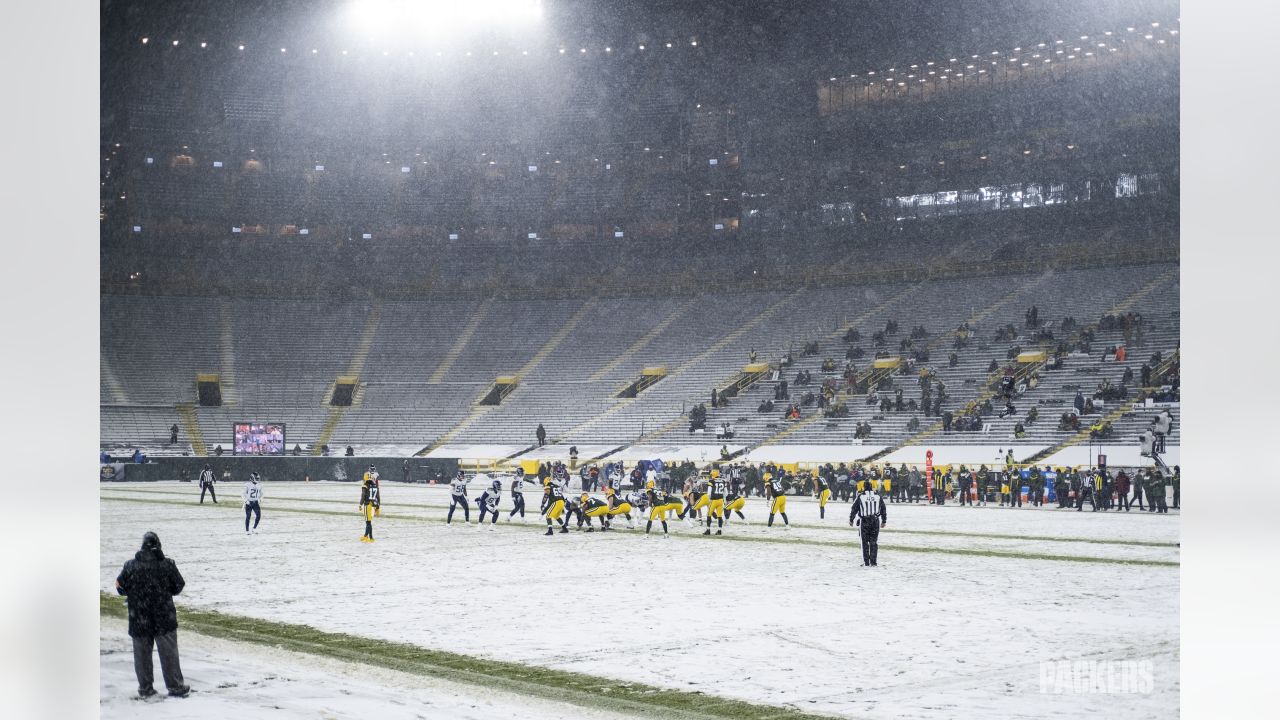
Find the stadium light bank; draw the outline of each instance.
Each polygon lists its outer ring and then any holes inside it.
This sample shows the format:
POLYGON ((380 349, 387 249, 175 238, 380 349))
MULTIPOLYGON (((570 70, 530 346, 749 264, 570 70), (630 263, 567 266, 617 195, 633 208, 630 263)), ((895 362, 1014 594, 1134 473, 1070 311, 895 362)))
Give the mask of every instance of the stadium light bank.
POLYGON ((543 15, 543 0, 471 0, 461 3, 454 0, 352 0, 339 14, 337 30, 374 41, 432 39, 462 39, 471 34, 495 31, 520 32, 540 28, 543 15))

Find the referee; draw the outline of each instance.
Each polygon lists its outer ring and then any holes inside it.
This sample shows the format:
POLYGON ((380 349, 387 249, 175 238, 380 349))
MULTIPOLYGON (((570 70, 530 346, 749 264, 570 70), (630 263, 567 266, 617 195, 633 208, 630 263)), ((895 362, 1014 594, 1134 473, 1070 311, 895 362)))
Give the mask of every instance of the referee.
POLYGON ((869 487, 853 503, 850 518, 850 525, 860 527, 864 566, 877 566, 878 537, 881 527, 887 525, 887 509, 883 499, 869 487))

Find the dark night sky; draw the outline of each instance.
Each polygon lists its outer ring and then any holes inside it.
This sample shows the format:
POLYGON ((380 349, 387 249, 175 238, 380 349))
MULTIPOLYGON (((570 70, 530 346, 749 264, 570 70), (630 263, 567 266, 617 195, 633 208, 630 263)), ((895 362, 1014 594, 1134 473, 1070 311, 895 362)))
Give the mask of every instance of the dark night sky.
MULTIPOLYGON (((1128 24, 1175 20, 1179 3, 1162 0, 855 0, 766 1, 720 0, 711 3, 686 0, 544 0, 548 43, 622 43, 639 38, 660 39, 698 36, 718 52, 742 61, 786 62, 803 71, 818 72, 831 65, 876 66, 904 59, 1004 47, 1078 33, 1120 29, 1128 24)), ((333 31, 327 20, 347 3, 343 0, 284 0, 247 2, 243 0, 168 0, 164 2, 109 0, 103 3, 103 50, 121 39, 146 33, 162 37, 227 36, 278 43, 322 40, 333 31)))

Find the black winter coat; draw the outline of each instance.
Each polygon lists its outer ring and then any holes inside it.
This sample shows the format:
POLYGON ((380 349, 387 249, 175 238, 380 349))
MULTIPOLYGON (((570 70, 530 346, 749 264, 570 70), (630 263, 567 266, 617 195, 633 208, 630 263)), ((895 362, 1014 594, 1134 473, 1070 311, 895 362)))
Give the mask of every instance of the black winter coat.
POLYGON ((127 597, 129 625, 128 632, 131 637, 141 637, 161 635, 177 629, 176 612, 172 597, 183 590, 185 583, 173 560, 166 558, 159 549, 144 549, 137 552, 133 560, 127 561, 117 579, 117 592, 127 597))

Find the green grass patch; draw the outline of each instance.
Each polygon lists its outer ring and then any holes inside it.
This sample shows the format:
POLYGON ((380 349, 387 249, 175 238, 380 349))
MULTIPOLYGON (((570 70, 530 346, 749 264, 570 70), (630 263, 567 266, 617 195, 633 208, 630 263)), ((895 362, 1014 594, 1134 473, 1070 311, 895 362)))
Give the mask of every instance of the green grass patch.
MULTIPOLYGON (((309 626, 278 622, 178 606, 180 629, 200 634, 392 669, 403 672, 480 686, 484 690, 496 688, 517 694, 639 715, 698 719, 775 720, 826 718, 784 707, 768 706, 693 692, 687 692, 519 663, 494 660, 382 640, 322 631, 309 626)), ((105 617, 124 618, 128 615, 122 598, 100 591, 100 613, 105 617)))

